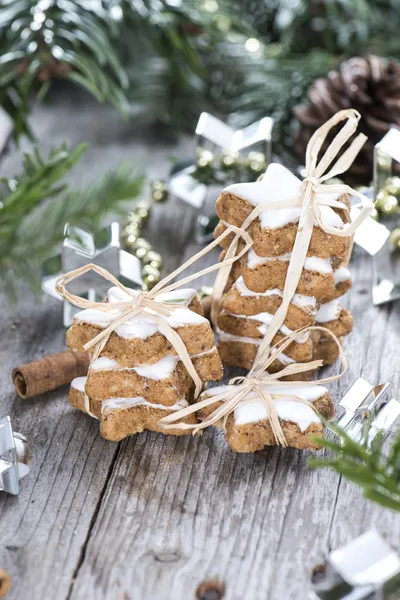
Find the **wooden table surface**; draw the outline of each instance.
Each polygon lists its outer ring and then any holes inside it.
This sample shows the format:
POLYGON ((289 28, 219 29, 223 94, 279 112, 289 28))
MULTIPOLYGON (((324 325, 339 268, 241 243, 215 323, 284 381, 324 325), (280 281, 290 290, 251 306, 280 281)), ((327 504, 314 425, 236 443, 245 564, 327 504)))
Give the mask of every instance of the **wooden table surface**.
MULTIPOLYGON (((98 422, 68 406, 66 387, 27 402, 17 398, 10 381, 11 368, 65 348, 61 304, 49 299, 39 302, 26 293, 17 309, 12 309, 1 299, 0 328, 0 416, 10 415, 15 429, 27 436, 33 457, 32 470, 23 482, 18 498, 0 493, 0 567, 11 573, 13 584, 8 600, 104 600, 216 600, 222 596, 196 591, 201 583, 216 580, 225 585, 224 600, 298 600, 307 599, 311 569, 333 549, 374 526, 400 549, 400 517, 365 500, 356 487, 328 471, 307 468, 308 452, 276 448, 253 454, 236 454, 227 447, 222 431, 208 430, 202 437, 175 437, 145 432, 119 443, 106 442, 98 435, 98 422)), ((99 176, 122 159, 131 160, 147 170, 150 177, 165 177, 168 171, 167 154, 186 157, 192 149, 192 140, 183 138, 175 145, 160 142, 159 138, 122 123, 112 109, 78 97, 72 101, 64 96, 50 106, 36 108, 31 121, 44 149, 67 138, 73 145, 83 140, 91 145, 82 163, 76 167, 69 180, 76 186, 99 176)), ((400 372, 398 349, 400 334, 400 303, 379 309, 371 305, 372 260, 358 251, 351 262, 355 285, 347 300, 355 319, 355 330, 344 345, 350 366, 342 380, 330 387, 336 402, 359 374, 374 383, 390 381, 397 397, 400 372)), ((146 234, 164 258, 165 272, 172 270, 198 249, 192 238, 196 211, 174 199, 154 208, 146 234)), ((2 160, 1 174, 13 174, 19 168, 20 154, 14 150, 2 160)))

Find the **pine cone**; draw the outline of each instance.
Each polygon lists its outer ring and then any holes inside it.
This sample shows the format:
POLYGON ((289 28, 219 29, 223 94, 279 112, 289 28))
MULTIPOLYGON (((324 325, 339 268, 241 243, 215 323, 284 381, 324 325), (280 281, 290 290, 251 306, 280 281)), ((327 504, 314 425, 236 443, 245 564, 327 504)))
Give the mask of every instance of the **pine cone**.
POLYGON ((400 63, 372 55, 367 57, 354 57, 342 63, 337 70, 330 72, 326 78, 316 79, 311 86, 308 95, 309 105, 295 107, 295 113, 301 127, 296 139, 296 150, 303 161, 307 143, 314 131, 339 110, 353 108, 360 112, 361 118, 358 130, 367 135, 368 139, 347 174, 340 177, 353 184, 370 184, 373 172, 373 148, 391 127, 400 128, 400 63))

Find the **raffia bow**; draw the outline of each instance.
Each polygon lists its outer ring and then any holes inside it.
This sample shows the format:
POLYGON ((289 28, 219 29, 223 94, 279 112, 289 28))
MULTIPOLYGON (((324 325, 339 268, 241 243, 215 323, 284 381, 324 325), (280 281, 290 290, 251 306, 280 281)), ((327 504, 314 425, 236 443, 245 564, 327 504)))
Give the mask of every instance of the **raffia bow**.
MULTIPOLYGON (((206 274, 232 264, 248 251, 252 244, 249 234, 240 228, 232 226, 230 230, 225 232, 205 248, 159 282, 152 290, 137 292, 127 288, 105 269, 94 264, 89 264, 61 276, 56 283, 56 290, 66 300, 81 309, 95 309, 108 313, 115 314, 115 318, 89 342, 84 345, 85 350, 91 350, 91 364, 99 357, 112 333, 120 326, 139 314, 143 314, 158 324, 160 332, 166 337, 173 347, 195 384, 195 396, 198 396, 202 388, 202 381, 196 371, 183 341, 166 319, 174 309, 184 307, 182 303, 167 300, 160 298, 164 294, 174 290, 206 274), (80 277, 89 271, 93 271, 127 294, 131 299, 119 302, 94 302, 73 294, 67 290, 66 286, 72 281, 80 277), (172 280, 218 245, 225 236, 233 232, 238 241, 242 237, 245 242, 245 246, 238 255, 228 257, 222 262, 203 269, 174 283, 166 285, 172 280)), ((88 398, 85 394, 85 410, 94 417, 90 410, 88 398)))
POLYGON ((173 429, 192 430, 194 434, 200 430, 221 421, 225 430, 228 417, 239 405, 254 402, 254 397, 249 397, 253 391, 265 405, 273 434, 277 443, 283 446, 288 446, 274 404, 274 400, 284 397, 285 399, 290 398, 307 405, 315 411, 313 404, 295 395, 289 395, 286 388, 295 387, 307 387, 311 383, 306 381, 281 381, 280 378, 295 375, 320 368, 324 362, 319 359, 305 363, 297 363, 289 364, 280 371, 275 373, 268 373, 267 370, 279 356, 296 338, 301 333, 308 333, 312 331, 321 331, 333 339, 338 347, 342 369, 339 374, 316 380, 312 382, 313 385, 331 382, 341 377, 347 369, 347 362, 343 350, 337 337, 329 330, 323 327, 315 326, 308 326, 294 332, 273 346, 269 357, 262 370, 254 365, 247 375, 232 378, 228 385, 233 385, 235 389, 225 390, 205 398, 186 408, 162 418, 158 423, 166 429, 173 429), (221 404, 213 412, 200 423, 194 425, 180 422, 176 423, 191 414, 201 411, 215 404, 221 404), (285 388, 283 392, 276 391, 269 393, 268 386, 285 388))

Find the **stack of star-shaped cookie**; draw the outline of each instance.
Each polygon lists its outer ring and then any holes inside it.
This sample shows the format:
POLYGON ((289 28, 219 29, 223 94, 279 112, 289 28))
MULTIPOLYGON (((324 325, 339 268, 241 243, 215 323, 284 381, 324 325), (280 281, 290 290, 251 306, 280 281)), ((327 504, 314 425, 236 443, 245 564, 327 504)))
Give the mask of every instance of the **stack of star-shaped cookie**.
MULTIPOLYGON (((222 299, 222 308, 218 321, 220 354, 226 364, 251 368, 259 345, 267 330, 273 316, 281 304, 288 267, 297 232, 300 213, 300 207, 265 209, 247 229, 253 240, 253 246, 243 258, 232 265, 230 286, 222 299)), ((341 307, 339 298, 351 288, 351 278, 347 266, 352 244, 352 238, 330 235, 315 224, 304 266, 296 292, 292 299, 284 322, 273 342, 306 325, 322 325, 332 331, 340 338, 350 333, 352 326, 352 317, 349 311, 341 307)), ((234 184, 224 189, 217 201, 217 212, 220 219, 215 235, 221 234, 228 225, 240 226, 258 203, 275 202, 298 197, 301 192, 301 182, 285 168, 277 164, 271 164, 259 182, 234 184)), ((275 372, 291 362, 306 362, 323 357, 325 365, 334 362, 338 354, 337 346, 330 338, 317 331, 300 335, 280 356, 272 367, 275 372)), ((322 205, 321 210, 323 224, 341 228, 347 220, 346 211, 322 205)), ((343 196, 333 198, 348 205, 348 196, 343 196)), ((231 240, 230 235, 222 241, 227 248, 231 240)))
MULTIPOLYGON (((107 439, 115 441, 144 430, 161 431, 158 423, 160 418, 187 406, 193 399, 195 385, 172 345, 161 331, 163 327, 143 312, 121 325, 112 332, 98 358, 92 362, 87 377, 76 378, 71 384, 69 399, 72 406, 90 413, 100 420, 100 433, 107 439)), ((194 368, 202 381, 218 381, 222 376, 222 366, 209 322, 203 317, 201 304, 194 289, 180 289, 157 296, 158 300, 182 304, 181 308, 174 308, 165 320, 181 338, 191 358, 194 368)), ((78 351, 111 323, 118 314, 117 310, 104 312, 96 309, 86 309, 77 314, 71 327, 67 333, 67 344, 73 351, 78 351)), ((109 290, 107 299, 109 303, 129 301, 130 295, 114 287, 109 290)), ((176 428, 166 433, 179 435, 186 432, 176 428)), ((191 415, 187 422, 196 422, 195 416, 191 415)))

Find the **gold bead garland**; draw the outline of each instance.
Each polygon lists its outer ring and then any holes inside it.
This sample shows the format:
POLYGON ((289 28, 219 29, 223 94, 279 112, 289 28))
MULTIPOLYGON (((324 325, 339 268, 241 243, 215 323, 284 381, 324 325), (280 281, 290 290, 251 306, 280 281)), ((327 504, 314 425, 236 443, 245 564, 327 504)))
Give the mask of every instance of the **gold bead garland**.
POLYGON ((168 192, 167 187, 165 182, 160 180, 156 180, 151 183, 151 198, 153 202, 157 203, 161 203, 165 202, 168 198, 168 192))
POLYGON ((122 236, 122 242, 124 249, 132 253, 141 261, 142 269, 141 268, 143 282, 142 289, 145 291, 149 290, 159 281, 161 276, 162 258, 160 254, 154 250, 150 242, 142 236, 142 231, 151 213, 152 202, 163 202, 167 199, 168 195, 167 189, 165 183, 161 181, 154 181, 151 185, 151 202, 143 200, 136 203, 132 211, 128 213, 128 216, 123 225, 122 236))
POLYGON ((390 237, 390 242, 392 251, 396 251, 400 250, 400 228, 398 227, 391 232, 390 237))
POLYGON ((387 216, 392 216, 400 213, 398 200, 400 195, 400 177, 394 176, 387 179, 381 191, 377 195, 375 205, 378 215, 387 216))
POLYGON ((244 157, 239 152, 231 153, 225 153, 215 156, 210 150, 203 148, 197 148, 196 153, 196 168, 192 175, 196 179, 200 182, 209 185, 214 183, 223 184, 228 184, 231 180, 248 181, 246 180, 255 181, 261 173, 265 171, 267 165, 266 160, 266 156, 263 152, 257 151, 251 151, 244 157))
MULTIPOLYGON (((381 216, 386 217, 400 216, 399 197, 400 199, 400 177, 396 176, 392 176, 387 179, 382 189, 377 195, 375 203, 375 208, 371 216, 378 221, 381 216)), ((391 251, 396 252, 400 250, 400 227, 395 227, 391 232, 389 240, 390 240, 391 251)))

